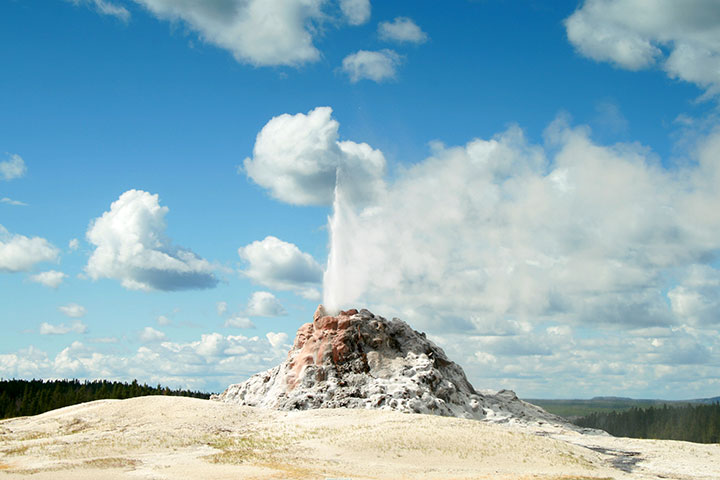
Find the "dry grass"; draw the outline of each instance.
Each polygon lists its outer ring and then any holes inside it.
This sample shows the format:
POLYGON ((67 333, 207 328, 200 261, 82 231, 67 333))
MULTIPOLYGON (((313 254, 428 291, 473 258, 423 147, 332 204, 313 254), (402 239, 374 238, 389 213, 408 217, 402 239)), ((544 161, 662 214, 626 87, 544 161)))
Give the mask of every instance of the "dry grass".
POLYGON ((75 418, 70 421, 64 424, 60 428, 60 435, 70 435, 78 433, 88 429, 89 425, 84 421, 78 418, 75 418))
POLYGON ((26 453, 29 449, 30 447, 27 445, 20 445, 18 446, 2 450, 0 453, 1 453, 7 456, 13 456, 22 455, 26 453))
POLYGON ((104 468, 108 469, 113 468, 125 468, 137 466, 140 462, 136 460, 126 458, 116 457, 103 457, 105 458, 100 458, 89 460, 84 461, 83 464, 90 467, 99 468, 104 468))
POLYGON ((204 443, 222 452, 204 457, 209 461, 213 463, 220 463, 239 464, 251 461, 256 463, 266 461, 274 462, 274 455, 282 449, 285 450, 289 442, 288 439, 282 436, 270 436, 246 435, 244 436, 231 436, 209 437, 204 443))

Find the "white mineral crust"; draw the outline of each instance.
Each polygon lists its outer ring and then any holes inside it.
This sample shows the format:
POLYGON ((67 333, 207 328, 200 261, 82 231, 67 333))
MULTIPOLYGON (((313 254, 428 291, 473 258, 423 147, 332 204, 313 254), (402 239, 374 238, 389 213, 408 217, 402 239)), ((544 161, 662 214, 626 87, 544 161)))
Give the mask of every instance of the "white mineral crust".
POLYGON ((400 319, 394 318, 389 321, 366 310, 348 310, 333 318, 319 305, 312 322, 300 327, 293 346, 284 362, 241 383, 229 386, 223 393, 211 398, 220 401, 282 410, 332 408, 338 407, 389 410, 467 418, 496 422, 546 423, 567 425, 566 421, 535 406, 522 401, 511 390, 491 391, 476 391, 468 381, 461 367, 448 359, 443 350, 400 319))

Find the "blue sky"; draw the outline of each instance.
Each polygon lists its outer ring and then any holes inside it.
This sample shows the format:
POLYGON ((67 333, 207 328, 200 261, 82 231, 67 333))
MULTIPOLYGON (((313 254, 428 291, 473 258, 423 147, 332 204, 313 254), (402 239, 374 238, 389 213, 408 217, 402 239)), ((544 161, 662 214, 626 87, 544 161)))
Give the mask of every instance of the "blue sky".
POLYGON ((366 307, 383 316, 398 316, 425 331, 462 365, 477 388, 512 388, 524 397, 589 397, 595 395, 677 398, 715 396, 719 390, 720 224, 720 137, 716 112, 720 80, 720 10, 714 1, 692 0, 681 9, 671 0, 513 1, 226 0, 217 2, 153 0, 13 0, 0 5, 0 278, 2 338, 0 346, 0 377, 130 379, 214 391, 282 361, 296 331, 322 300, 338 307, 366 307))

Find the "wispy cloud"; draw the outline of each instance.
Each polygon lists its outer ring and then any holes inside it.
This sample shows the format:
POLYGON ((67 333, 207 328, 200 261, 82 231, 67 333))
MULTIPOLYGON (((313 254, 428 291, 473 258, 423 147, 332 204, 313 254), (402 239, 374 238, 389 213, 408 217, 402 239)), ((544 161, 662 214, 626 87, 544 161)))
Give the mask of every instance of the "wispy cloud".
POLYGON ((85 324, 78 320, 69 325, 64 324, 54 325, 44 322, 40 326, 39 333, 42 335, 62 335, 67 334, 72 332, 77 333, 83 334, 87 332, 87 327, 85 324))
POLYGON ((378 26, 378 34, 381 40, 390 41, 401 43, 413 43, 418 44, 426 42, 428 38, 427 34, 411 19, 407 17, 397 17, 391 22, 381 22, 378 26))
POLYGON ((11 199, 7 197, 2 197, 4 198, 0 198, 0 203, 16 206, 27 206, 28 204, 21 201, 11 199))
POLYGON ((113 2, 106 0, 67 0, 77 5, 85 4, 93 7, 99 14, 113 16, 125 22, 129 21, 131 14, 126 8, 113 2))
POLYGON ((84 306, 74 303, 70 303, 70 304, 63 306, 57 308, 65 315, 69 317, 75 318, 79 318, 85 316, 87 312, 84 306))

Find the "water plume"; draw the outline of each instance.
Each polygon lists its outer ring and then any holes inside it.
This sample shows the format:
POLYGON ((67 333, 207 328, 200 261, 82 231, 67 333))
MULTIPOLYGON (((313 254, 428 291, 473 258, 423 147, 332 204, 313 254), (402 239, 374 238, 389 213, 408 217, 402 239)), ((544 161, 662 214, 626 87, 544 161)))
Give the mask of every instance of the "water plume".
POLYGON ((336 175, 336 184, 334 192, 333 209, 332 215, 328 218, 330 245, 327 267, 323 277, 323 304, 328 314, 335 315, 348 303, 357 299, 349 294, 349 276, 346 271, 348 260, 348 251, 351 247, 351 241, 347 236, 353 229, 347 228, 353 214, 344 194, 341 182, 341 175, 339 169, 336 175))

